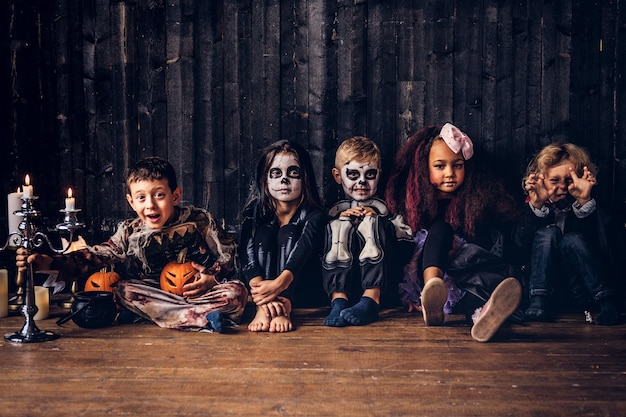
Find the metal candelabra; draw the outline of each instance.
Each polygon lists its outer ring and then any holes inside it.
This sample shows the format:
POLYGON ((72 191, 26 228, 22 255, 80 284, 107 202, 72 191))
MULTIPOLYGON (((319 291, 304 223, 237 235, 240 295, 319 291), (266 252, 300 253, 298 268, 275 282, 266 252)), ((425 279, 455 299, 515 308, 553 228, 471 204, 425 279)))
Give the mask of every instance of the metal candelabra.
MULTIPOLYGON (((70 233, 70 238, 68 241, 68 246, 63 252, 67 251, 71 248, 72 242, 72 238, 74 230, 76 230, 84 226, 84 224, 78 222, 76 217, 77 213, 81 211, 80 209, 69 209, 67 208, 59 211, 65 213, 64 217, 64 221, 56 226, 56 229, 62 231, 66 231, 70 233)), ((77 291, 77 281, 73 279, 70 289, 70 298, 58 304, 67 309, 70 309, 74 301, 74 295, 77 291)))
MULTIPOLYGON (((56 226, 56 230, 69 232, 69 239, 66 247, 55 249, 46 234, 37 230, 34 221, 41 213, 34 208, 34 201, 38 198, 34 196, 22 199, 21 210, 13 214, 22 217, 19 227, 19 232, 14 232, 9 234, 7 241, 0 251, 4 251, 11 241, 11 247, 24 248, 29 254, 46 244, 54 253, 59 254, 66 252, 70 248, 74 231, 84 226, 77 221, 76 213, 81 210, 60 210, 65 213, 64 221, 56 226)), ((24 289, 21 311, 26 321, 21 330, 3 335, 6 341, 21 343, 31 343, 42 342, 57 339, 58 335, 50 331, 42 331, 35 324, 34 317, 38 310, 35 303, 34 288, 34 268, 30 263, 26 271, 26 275, 23 281, 24 289)))

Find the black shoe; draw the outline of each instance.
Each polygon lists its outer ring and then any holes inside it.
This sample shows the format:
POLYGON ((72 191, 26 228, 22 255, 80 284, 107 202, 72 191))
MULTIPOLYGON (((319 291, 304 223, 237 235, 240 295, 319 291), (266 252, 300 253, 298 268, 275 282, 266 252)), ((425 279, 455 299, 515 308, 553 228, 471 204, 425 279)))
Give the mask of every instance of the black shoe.
POLYGON ((607 300, 600 303, 601 309, 599 314, 595 321, 596 325, 616 325, 620 323, 620 312, 618 307, 616 303, 612 300, 607 300))
POLYGON ((117 319, 118 324, 133 324, 148 323, 149 321, 134 313, 126 309, 122 309, 119 313, 117 319))
POLYGON ((525 316, 527 321, 545 321, 549 320, 547 308, 548 303, 546 296, 532 296, 528 307, 525 312, 525 316))

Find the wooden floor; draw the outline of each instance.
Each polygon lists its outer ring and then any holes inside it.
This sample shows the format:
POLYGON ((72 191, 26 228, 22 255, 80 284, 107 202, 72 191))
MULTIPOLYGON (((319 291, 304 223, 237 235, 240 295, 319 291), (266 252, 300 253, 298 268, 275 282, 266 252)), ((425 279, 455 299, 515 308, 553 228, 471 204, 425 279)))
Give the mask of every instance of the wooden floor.
MULTIPOLYGON (((399 310, 384 310, 380 321, 366 327, 328 328, 321 325, 326 309, 297 310, 295 318, 297 330, 287 334, 251 334, 244 325, 229 335, 165 330, 149 324, 112 326, 104 329, 81 329, 71 321, 59 328, 54 321, 65 313, 57 308, 49 319, 36 322, 39 328, 56 332, 60 337, 55 341, 21 344, 0 341, 0 415, 7 416, 305 416, 440 416, 451 417, 474 416, 626 416, 626 325, 603 327, 587 324, 581 315, 565 315, 556 322, 504 326, 490 343, 474 343, 460 317, 448 317, 445 327, 426 327, 418 317, 399 310)), ((0 320, 0 330, 4 335, 21 329, 25 319, 15 314, 0 320)))

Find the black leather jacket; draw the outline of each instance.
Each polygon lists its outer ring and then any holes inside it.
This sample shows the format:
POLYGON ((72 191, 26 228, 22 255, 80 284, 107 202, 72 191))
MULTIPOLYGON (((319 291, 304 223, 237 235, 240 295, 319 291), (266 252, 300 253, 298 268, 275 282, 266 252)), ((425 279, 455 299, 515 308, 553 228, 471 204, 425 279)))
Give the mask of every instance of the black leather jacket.
POLYGON ((320 259, 323 248, 325 226, 327 222, 327 214, 320 209, 309 206, 301 206, 287 225, 280 227, 275 216, 259 218, 251 207, 244 211, 241 232, 239 255, 242 277, 247 282, 258 275, 265 279, 274 279, 285 269, 290 270, 294 275, 296 282, 303 275, 322 271, 320 259))

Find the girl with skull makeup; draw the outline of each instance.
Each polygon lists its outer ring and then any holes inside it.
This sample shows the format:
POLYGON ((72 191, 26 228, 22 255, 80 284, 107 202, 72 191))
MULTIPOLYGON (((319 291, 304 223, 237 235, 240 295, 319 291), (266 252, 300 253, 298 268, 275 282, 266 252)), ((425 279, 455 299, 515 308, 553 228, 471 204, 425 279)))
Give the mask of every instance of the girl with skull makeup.
POLYGON ((512 242, 513 233, 519 214, 513 199, 506 191, 503 183, 486 171, 486 165, 475 160, 472 140, 455 126, 449 123, 442 126, 424 127, 412 135, 398 152, 386 192, 386 199, 391 210, 405 216, 409 225, 416 232, 413 237, 415 248, 413 256, 405 268, 403 281, 400 285, 401 298, 410 311, 420 311, 427 326, 435 326, 444 324, 444 314, 464 314, 473 323, 471 334, 474 339, 481 342, 487 342, 513 313, 518 320, 523 320, 523 314, 517 310, 521 297, 521 286, 517 278, 520 274, 510 261, 505 260, 506 250, 512 242))
POLYGON ((320 259, 323 242, 323 231, 328 217, 321 205, 312 166, 308 152, 298 144, 282 139, 265 148, 256 166, 256 175, 249 198, 242 213, 241 238, 239 253, 242 276, 249 286, 252 299, 256 306, 256 313, 248 328, 255 332, 287 332, 292 330, 291 312, 296 292, 306 288, 308 297, 314 297, 316 290, 321 292, 321 266, 320 259))
POLYGON ((335 154, 335 166, 332 170, 334 181, 342 187, 344 198, 330 208, 329 213, 332 218, 327 226, 325 250, 323 260, 323 277, 325 289, 331 301, 331 311, 324 321, 325 326, 340 327, 351 325, 366 325, 376 320, 381 302, 381 295, 389 274, 389 261, 398 239, 410 240, 411 232, 400 217, 391 215, 384 201, 375 196, 381 172, 379 147, 372 141, 362 136, 356 136, 342 142, 335 154), (355 304, 349 307, 349 298, 361 293, 360 300, 355 304), (357 280, 361 281, 358 289, 352 282, 357 280))

